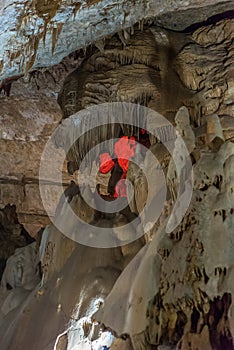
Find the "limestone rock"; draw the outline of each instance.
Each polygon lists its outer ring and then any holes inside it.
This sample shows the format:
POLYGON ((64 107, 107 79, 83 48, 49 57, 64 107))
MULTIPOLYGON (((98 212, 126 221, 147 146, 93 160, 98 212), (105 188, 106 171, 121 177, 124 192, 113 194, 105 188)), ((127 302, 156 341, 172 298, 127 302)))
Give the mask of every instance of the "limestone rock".
POLYGON ((132 346, 129 340, 126 340, 116 339, 113 343, 110 349, 111 350, 132 350, 132 346))
POLYGON ((15 205, 8 205, 1 209, 0 210, 0 239, 1 243, 0 252, 0 280, 1 278, 6 266, 6 262, 10 256, 14 254, 16 248, 24 247, 33 242, 34 240, 28 233, 25 229, 22 224, 19 223, 18 218, 16 213, 16 209, 15 205))
MULTIPOLYGON (((232 76, 233 66, 233 52, 232 47, 233 29, 233 19, 218 21, 215 26, 208 26, 199 28, 193 34, 194 43, 186 44, 178 55, 175 62, 176 69, 184 85, 188 88, 196 92, 199 97, 199 107, 204 115, 210 115, 216 113, 233 116, 233 109, 229 107, 233 102, 232 76), (227 96, 227 100, 223 101, 221 96, 227 96), (225 66, 222 61, 227 59, 225 66), (206 34, 209 30, 209 35, 206 34)), ((197 118, 196 123, 198 127, 205 122, 204 118, 197 118)))
MULTIPOLYGON (((158 221, 151 229, 147 244, 141 249, 143 243, 141 239, 125 246, 117 245, 127 237, 139 233, 131 230, 118 234, 117 225, 130 221, 127 215, 101 215, 84 203, 81 191, 73 182, 60 199, 53 200, 50 208, 51 214, 55 211, 53 205, 59 203, 56 215, 66 237, 53 224, 44 231, 39 252, 43 275, 42 282, 33 289, 33 264, 25 268, 26 275, 22 274, 22 261, 31 259, 26 246, 24 252, 11 257, 3 281, 4 287, 13 286, 13 290, 0 291, 0 345, 2 350, 41 349, 69 349, 80 346, 82 350, 98 339, 101 324, 116 336, 124 338, 114 341, 113 346, 137 350, 168 349, 233 350, 234 326, 233 280, 234 276, 233 233, 233 135, 233 19, 228 19, 227 13, 219 16, 185 33, 158 28, 153 21, 144 31, 134 28, 134 36, 129 30, 115 34, 104 42, 97 41, 96 48, 89 51, 79 67, 70 75, 70 70, 58 97, 64 119, 55 144, 67 151, 67 159, 75 172, 89 150, 97 144, 121 133, 137 136, 138 131, 131 126, 121 125, 95 129, 70 146, 84 127, 83 123, 91 108, 94 113, 89 126, 94 127, 98 117, 97 105, 103 102, 124 101, 142 104, 162 113, 174 125, 168 129, 161 125, 154 126, 159 130, 159 137, 150 137, 151 145, 149 152, 155 154, 162 168, 161 174, 170 190, 158 221), (169 220, 176 221, 178 212, 174 211, 174 204, 179 191, 183 194, 192 183, 186 182, 186 174, 182 155, 184 149, 178 147, 173 155, 178 164, 174 164, 162 143, 169 141, 177 145, 180 132, 191 155, 194 174, 193 194, 185 215, 174 230, 168 233, 167 227, 169 220), (103 242, 115 241, 117 247, 97 249, 78 244, 67 237, 75 239, 77 234, 83 235, 91 245, 96 242, 95 230, 101 226, 107 229, 103 237, 103 242), (89 226, 82 230, 76 224, 72 211, 88 221, 89 226)), ((143 171, 144 165, 152 177, 155 173, 151 159, 148 153, 138 168, 130 165, 128 176, 136 190, 131 208, 136 213, 145 207, 146 195, 153 202, 160 187, 160 181, 154 181, 151 187, 147 186, 143 171)), ((212 11, 206 6, 215 4, 211 1, 199 2, 164 2, 162 6, 168 6, 166 11, 173 11, 173 20, 163 17, 172 29, 177 18, 187 15, 180 26, 206 18, 230 3, 226 1, 216 3, 212 11), (186 4, 187 8, 176 16, 173 5, 177 9, 186 4)), ((42 32, 52 29, 51 25, 74 6, 64 9, 65 3, 59 3, 52 19, 41 15, 42 32)), ((88 13, 96 14, 98 9, 102 10, 104 1, 85 7, 81 6, 71 24, 75 26, 88 13)), ((53 31, 58 43, 54 47, 54 59, 64 55, 68 47, 61 48, 61 39, 72 22, 70 17, 61 32, 53 31)), ((53 116, 44 130, 43 123, 33 120, 39 126, 35 136, 40 141, 44 133, 47 137, 54 127, 53 116)), ((39 212, 38 199, 30 183, 26 183, 27 193, 34 193, 26 207, 29 211, 31 202, 36 209, 34 215, 39 212)), ((53 85, 48 74, 50 103, 42 97, 38 97, 50 105, 59 90, 57 79, 53 85)), ((2 141, 17 142, 15 134, 25 135, 20 125, 12 128, 12 117, 8 124, 9 134, 16 139, 2 141)), ((16 54, 12 59, 12 67, 9 74, 14 74, 19 58, 16 54)), ((37 55, 30 68, 36 67, 40 59, 41 47, 39 42, 37 55)), ((13 237, 20 235, 20 226, 15 223, 11 228, 13 237)), ((51 38, 48 32, 45 38, 47 53, 51 50, 48 43, 51 38)), ((9 69, 4 60, 2 76, 8 75, 9 69)), ((28 173, 28 168, 16 163, 15 168, 28 173)), ((86 187, 87 198, 93 203, 90 189, 86 187)), ((18 31, 31 25, 29 13, 28 25, 24 22, 18 31)), ((95 27, 93 35, 104 26, 102 22, 95 27)), ((150 10, 150 2, 146 2, 147 13, 141 13, 144 18, 150 10)), ((139 14, 130 12, 126 14, 127 20, 139 14)), ((88 169, 80 176, 88 182, 88 169)), ((128 113, 128 121, 133 122, 133 110, 128 113)), ((79 43, 72 41, 70 49, 78 48, 79 43)), ((13 202, 17 196, 12 190, 9 196, 13 202)), ((93 21, 104 17, 101 10, 93 21)), ((13 146, 10 154, 17 153, 17 146, 13 146)), ((111 14, 113 8, 107 7, 107 17, 111 14)), ((38 171, 30 168, 30 172, 36 177, 38 171)), ((55 10, 47 4, 43 10, 55 10)), ((33 152, 37 141, 32 141, 31 146, 33 152)), ((116 19, 115 28, 109 23, 113 31, 119 26, 116 19)), ((92 188, 96 187, 94 181, 87 184, 92 188)), ((99 32, 103 38, 109 30, 105 31, 99 32)), ((1 228, 4 243, 6 231, 1 228)), ((84 42, 90 34, 88 30, 84 37, 84 42)), ((31 124, 27 120, 26 126, 31 130, 31 124)), ((131 8, 135 9, 140 2, 136 2, 131 8)), ((85 165, 92 164, 91 156, 85 165)), ((42 8, 36 3, 37 12, 42 8)), ((7 218, 1 214, 4 224, 7 218)), ((45 54, 44 65, 49 56, 45 54)), ((28 57, 34 58, 29 50, 28 57)), ((26 60, 21 67, 25 70, 26 60)), ((48 171, 48 180, 52 177, 48 171)))
POLYGON ((1 46, 0 66, 1 70, 1 81, 9 77, 18 76, 32 69, 58 64, 66 56, 77 49, 85 47, 90 43, 98 42, 102 39, 114 33, 130 27, 139 21, 158 16, 158 21, 171 28, 175 29, 175 24, 180 23, 177 29, 183 29, 193 23, 195 18, 199 21, 205 20, 211 15, 225 11, 232 10, 232 2, 225 0, 214 1, 210 0, 202 1, 165 1, 156 5, 153 0, 143 1, 139 0, 133 4, 123 0, 119 3, 106 1, 83 1, 79 2, 61 1, 55 4, 48 5, 45 1, 30 1, 25 3, 8 0, 1 3, 0 12, 2 20, 2 29, 0 38, 1 46), (182 11, 176 20, 175 16, 175 10, 182 11), (170 20, 173 15, 174 21, 170 20))
POLYGON ((193 130, 191 126, 189 112, 187 108, 185 107, 181 107, 177 113, 175 117, 176 128, 180 134, 183 139, 185 143, 189 153, 192 153, 195 147, 195 136, 193 130))
POLYGON ((218 116, 216 115, 210 115, 212 116, 207 116, 207 140, 206 140, 208 144, 212 144, 219 148, 219 147, 224 141, 224 137, 220 120, 218 116))
POLYGON ((7 261, 6 267, 3 274, 1 284, 2 288, 6 289, 8 285, 11 289, 19 288, 23 288, 27 290, 32 290, 40 280, 40 272, 38 266, 39 261, 38 258, 38 248, 36 242, 33 243, 25 247, 16 249, 15 254, 10 257, 7 261))
MULTIPOLYGON (((8 204, 15 204, 17 208, 18 217, 21 223, 27 225, 27 229, 34 235, 38 232, 41 227, 45 227, 50 222, 44 209, 41 201, 39 187, 39 172, 41 157, 46 143, 61 117, 60 110, 55 100, 42 95, 36 98, 30 98, 30 103, 22 96, 0 97, 1 107, 0 148, 1 152, 0 177, 0 194, 1 192, 0 206, 2 207, 8 204)), ((51 161, 58 162, 61 158, 61 152, 59 150, 51 161)), ((54 182, 47 170, 47 181, 54 182)), ((69 176, 65 181, 69 182, 69 176)), ((45 181, 44 186, 48 186, 45 181)))

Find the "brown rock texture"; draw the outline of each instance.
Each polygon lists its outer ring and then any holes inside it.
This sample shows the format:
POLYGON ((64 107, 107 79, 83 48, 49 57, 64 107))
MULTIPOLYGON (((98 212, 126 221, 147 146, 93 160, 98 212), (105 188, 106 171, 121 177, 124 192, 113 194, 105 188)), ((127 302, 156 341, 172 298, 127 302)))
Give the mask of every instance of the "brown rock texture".
POLYGON ((46 97, 38 99, 30 99, 30 106, 27 99, 14 97, 1 97, 1 138, 0 142, 1 156, 1 163, 0 167, 1 177, 0 183, 1 201, 1 206, 9 204, 16 204, 20 222, 24 224, 31 225, 32 233, 36 233, 39 229, 49 223, 48 219, 41 202, 39 191, 39 170, 41 157, 45 144, 53 130, 58 123, 61 117, 60 111, 55 101, 49 101, 46 97), (9 102, 11 107, 9 110, 9 102))
MULTIPOLYGON (((33 242, 34 240, 28 233, 25 229, 22 224, 20 224, 17 216, 16 209, 15 205, 11 205, 7 204, 4 208, 0 209, 0 239, 1 243, 0 254, 0 277, 1 279, 5 268, 7 260, 14 254, 16 248, 20 248, 25 246, 33 242)), ((11 286, 8 287, 12 288, 11 286)))
MULTIPOLYGON (((50 69, 45 69, 34 72, 27 79, 21 78, 12 84, 10 97, 0 95, 0 103, 1 107, 0 118, 0 149, 1 153, 0 178, 0 205, 5 207, 8 203, 16 205, 19 220, 29 231, 33 236, 37 233, 41 227, 45 227, 50 222, 41 201, 39 187, 39 173, 41 157, 46 143, 55 129, 62 117, 61 111, 56 101, 56 97, 68 72, 73 70, 82 59, 79 57, 68 57, 60 64, 50 69)), ((54 181, 48 171, 46 179, 42 179, 43 185, 48 187, 48 181, 52 183, 54 181)), ((51 161, 58 162, 62 153, 58 150, 51 161)), ((64 174, 64 180, 65 186, 69 184, 71 179, 64 174)))

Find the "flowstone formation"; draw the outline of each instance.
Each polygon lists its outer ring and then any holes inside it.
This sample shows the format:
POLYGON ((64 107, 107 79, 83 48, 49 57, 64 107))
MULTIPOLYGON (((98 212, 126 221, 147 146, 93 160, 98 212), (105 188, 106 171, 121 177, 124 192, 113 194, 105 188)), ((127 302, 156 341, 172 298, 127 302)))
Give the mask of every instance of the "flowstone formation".
MULTIPOLYGON (((2 350, 19 350, 23 349, 42 350, 99 350, 105 348, 113 350, 234 350, 234 269, 233 238, 234 188, 234 140, 233 103, 234 99, 233 78, 233 30, 234 22, 229 13, 226 17, 213 19, 184 32, 177 32, 167 29, 173 22, 166 15, 160 19, 166 28, 160 28, 153 22, 140 28, 119 32, 88 50, 73 72, 69 70, 63 84, 56 78, 48 92, 53 101, 59 87, 58 102, 62 111, 59 132, 55 140, 58 152, 68 151, 63 171, 65 194, 59 201, 55 215, 67 234, 74 233, 74 239, 77 227, 69 208, 94 228, 89 227, 84 234, 95 244, 95 228, 102 227, 108 228, 106 239, 116 240, 116 248, 99 249, 79 244, 65 236, 52 223, 44 230, 39 248, 36 242, 11 252, 2 276, 0 311, 0 344, 2 350), (116 227, 130 222, 129 216, 124 213, 104 215, 87 205, 82 196, 84 190, 73 181, 67 188, 68 181, 78 173, 78 182, 85 181, 85 174, 80 174, 78 169, 87 152, 94 146, 108 139, 122 134, 139 137, 139 129, 123 124, 93 128, 95 120, 90 120, 91 131, 76 141, 77 136, 84 127, 82 117, 87 113, 88 107, 107 102, 129 102, 143 105, 159 112, 171 122, 174 128, 161 127, 159 140, 151 134, 149 148, 139 161, 142 167, 130 162, 127 175, 134 193, 130 206, 131 212, 138 216, 148 199, 152 202, 161 188, 161 180, 159 176, 149 189, 143 169, 147 169, 150 175, 154 171, 150 156, 150 151, 157 157, 168 189, 164 207, 158 221, 139 239, 127 245, 118 244, 126 237, 118 237, 116 227), (171 141, 175 135, 181 135, 190 155, 194 174, 193 193, 188 209, 180 224, 172 232, 168 232, 167 225, 172 224, 175 217, 170 217, 180 189, 184 193, 191 184, 188 180, 180 184, 180 179, 186 179, 186 166, 176 167, 172 155, 180 162, 181 149, 176 148, 171 156, 162 141, 171 141)), ((55 17, 60 5, 59 1, 56 8, 43 6, 55 17)), ((91 157, 86 164, 95 166, 91 157)), ((129 122, 134 121, 133 114, 129 113, 129 122)), ((135 234, 130 227, 127 235, 135 234)), ((188 1, 187 15, 191 11, 188 1)), ((44 83, 40 80, 39 87, 44 83)))

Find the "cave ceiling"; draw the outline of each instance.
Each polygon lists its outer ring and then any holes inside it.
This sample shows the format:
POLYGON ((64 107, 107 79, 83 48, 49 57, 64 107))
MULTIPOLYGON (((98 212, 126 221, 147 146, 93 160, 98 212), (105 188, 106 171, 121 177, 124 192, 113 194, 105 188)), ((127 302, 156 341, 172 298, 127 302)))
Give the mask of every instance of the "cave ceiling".
POLYGON ((118 32, 129 28, 138 23, 141 28, 144 23, 150 22, 174 30, 184 30, 196 23, 200 23, 221 14, 228 16, 232 15, 233 1, 221 0, 217 1, 213 0, 184 0, 166 1, 144 0, 129 1, 123 0, 116 1, 112 0, 87 1, 83 0, 77 1, 67 0, 53 1, 48 4, 43 0, 16 1, 6 0, 0 3, 1 26, 0 31, 0 84, 5 79, 19 76, 35 69, 54 65, 58 63, 65 57, 76 50, 82 48, 106 38, 118 32))

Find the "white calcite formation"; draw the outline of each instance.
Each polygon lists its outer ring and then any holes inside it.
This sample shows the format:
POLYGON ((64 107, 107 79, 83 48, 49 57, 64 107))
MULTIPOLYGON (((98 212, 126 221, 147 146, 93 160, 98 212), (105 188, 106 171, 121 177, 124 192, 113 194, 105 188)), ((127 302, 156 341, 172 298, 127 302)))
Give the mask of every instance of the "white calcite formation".
MULTIPOLYGON (((103 42, 96 42, 97 47, 87 52, 83 61, 79 59, 73 73, 69 68, 63 85, 58 79, 45 90, 46 77, 38 80, 38 87, 43 86, 43 97, 39 100, 48 108, 41 117, 26 119, 29 114, 19 99, 21 115, 14 113, 19 123, 12 127, 13 116, 5 121, 10 139, 2 142, 19 142, 15 134, 25 138, 23 145, 27 148, 26 132, 21 131, 20 122, 37 140, 51 133, 58 122, 55 98, 58 92, 58 101, 62 111, 60 127, 56 140, 56 153, 67 151, 68 172, 74 174, 90 148, 108 138, 119 136, 121 129, 124 134, 139 136, 139 130, 125 125, 109 126, 93 130, 76 141, 76 137, 85 128, 84 119, 91 105, 98 117, 98 104, 106 102, 137 102, 163 114, 175 128, 157 124, 159 138, 150 136, 151 145, 145 156, 140 158, 140 167, 130 163, 127 177, 132 183, 131 190, 135 189, 130 208, 132 212, 108 215, 98 212, 87 204, 82 197, 82 191, 73 181, 61 198, 53 198, 53 209, 65 235, 51 224, 44 230, 40 246, 35 243, 5 255, 1 252, 4 259, 9 258, 4 271, 0 293, 0 346, 2 350, 63 350, 94 349, 106 346, 113 350, 233 350, 234 328, 234 256, 233 252, 234 200, 234 140, 233 105, 234 101, 233 76, 233 21, 229 12, 202 24, 197 23, 213 15, 217 9, 229 9, 230 1, 204 1, 158 1, 152 10, 151 1, 144 1, 145 12, 141 10, 144 2, 118 2, 90 1, 67 5, 62 1, 53 6, 45 2, 26 2, 18 31, 25 40, 22 28, 30 29, 32 17, 35 25, 33 51, 22 44, 20 57, 15 53, 7 62, 3 56, 2 78, 32 69, 39 65, 53 64, 72 51, 113 33, 122 25, 162 13, 156 20, 173 29, 175 19, 187 17, 177 25, 198 24, 188 32, 176 32, 151 24, 139 29, 117 33, 103 42), (136 231, 130 229, 118 237, 117 226, 129 222, 129 216, 141 212, 147 201, 153 201, 160 191, 163 180, 167 188, 164 207, 158 221, 149 225, 146 236, 129 244, 117 246, 136 231), (177 147, 171 156, 162 143, 174 140, 177 146, 180 134, 190 154, 194 178, 194 182, 186 181, 186 169, 183 165, 182 148, 177 147), (181 198, 192 184, 192 196, 182 221, 170 232, 167 223, 176 222, 180 210, 173 212, 180 186, 181 198), (117 243, 115 248, 94 248, 74 242, 79 233, 95 246, 96 241, 95 230, 100 227, 107 228, 103 241, 117 243), (144 170, 155 176, 150 152, 157 158, 159 174, 149 188, 144 170), (89 224, 81 233, 71 209, 89 224), (126 10, 126 22, 120 21, 117 6, 126 10), (40 260, 41 274, 36 270, 40 260), (57 24, 63 17, 63 27, 57 24), (176 157, 178 164, 173 163, 172 156, 176 157), (42 23, 38 37, 38 23, 42 23), (168 18, 172 10, 174 19, 168 18), (69 27, 70 44, 67 38, 69 27), (77 40, 72 40, 75 31, 77 40), (208 5, 214 5, 212 12, 208 5), (113 14, 115 21, 109 21, 113 14)), ((20 225, 16 224, 0 230, 5 249, 9 247, 13 237, 20 241, 20 225)), ((81 180, 88 182, 87 197, 92 199, 90 187, 96 186, 88 180, 88 169, 95 159, 89 157, 81 180)), ((16 162, 15 169, 28 172, 29 167, 16 162)), ((12 10, 11 1, 0 7, 5 12, 12 10)), ((8 102, 10 110, 11 96, 2 99, 4 111, 8 102)), ((40 111, 40 102, 32 100, 32 108, 40 111)), ((6 215, 1 214, 2 226, 6 226, 6 215)), ((64 161, 65 180, 70 180, 64 161)), ((89 120, 89 126, 94 127, 96 118, 89 120)), ((12 199, 16 198, 14 191, 8 190, 12 199)), ((129 121, 133 121, 133 113, 128 112, 129 121)), ((32 75, 31 85, 37 79, 32 75)), ((14 97, 11 105, 16 109, 14 97)), ((4 29, 10 24, 4 22, 4 29)), ((56 73, 52 70, 48 77, 56 73)), ((19 11, 23 10, 20 2, 19 11)))

